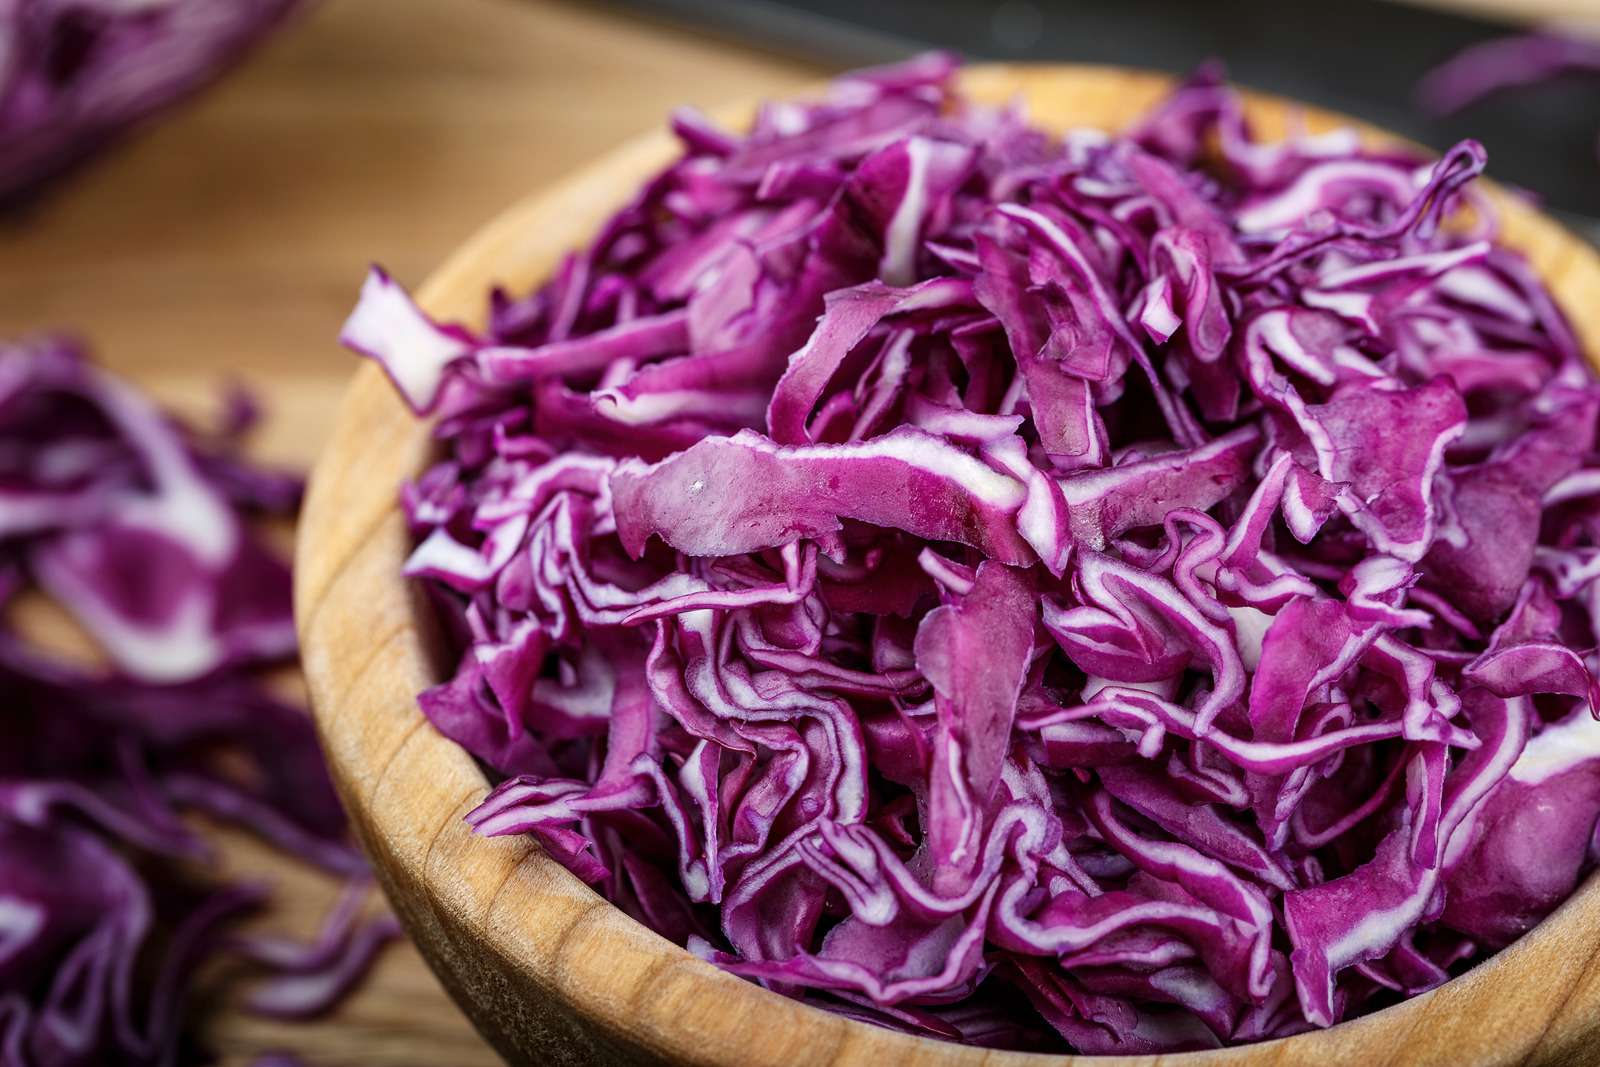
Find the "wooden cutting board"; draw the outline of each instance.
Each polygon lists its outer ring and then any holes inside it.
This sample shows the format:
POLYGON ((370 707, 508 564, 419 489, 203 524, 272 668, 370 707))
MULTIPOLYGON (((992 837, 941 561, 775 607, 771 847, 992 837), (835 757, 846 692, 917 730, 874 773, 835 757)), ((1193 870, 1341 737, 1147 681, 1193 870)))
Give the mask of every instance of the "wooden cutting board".
POLYGON ((1405 0, 1416 5, 1441 8, 1515 24, 1559 24, 1575 28, 1586 27, 1592 30, 1600 25, 1600 0, 1405 0))
MULTIPOLYGON (((326 440, 338 395, 355 363, 333 340, 369 261, 381 261, 405 282, 419 282, 450 250, 507 204, 661 120, 681 101, 707 106, 791 91, 821 71, 588 6, 535 0, 324 0, 197 103, 102 158, 19 216, 0 218, 0 336, 67 329, 87 336, 104 362, 183 410, 204 411, 221 383, 241 381, 260 393, 270 410, 256 445, 264 458, 304 468, 326 440)), ((210 993, 207 1029, 229 1065, 244 1065, 265 1050, 295 1050, 316 1067, 475 1067, 497 1063, 409 946, 400 944, 386 953, 367 985, 332 1018, 309 1025, 274 1024, 229 1011, 230 988, 210 993)), ((249 841, 228 840, 227 863, 236 870, 270 877, 280 886, 279 907, 263 923, 310 935, 337 889, 324 878, 249 841)))

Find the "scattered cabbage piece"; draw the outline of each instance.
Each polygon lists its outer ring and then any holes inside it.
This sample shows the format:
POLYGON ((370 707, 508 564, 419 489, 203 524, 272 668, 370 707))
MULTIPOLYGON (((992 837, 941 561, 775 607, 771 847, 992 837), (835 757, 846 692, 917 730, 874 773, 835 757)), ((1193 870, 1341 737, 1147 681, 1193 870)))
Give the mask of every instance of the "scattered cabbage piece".
POLYGON ((252 528, 252 520, 292 517, 300 498, 299 478, 244 463, 237 448, 254 412, 238 397, 221 426, 203 430, 180 425, 127 384, 91 365, 76 347, 60 339, 0 345, 0 595, 10 620, 0 633, 0 868, 0 1063, 6 1066, 188 1063, 197 1054, 183 1012, 198 967, 223 953, 253 961, 271 975, 250 1001, 262 1013, 299 1017, 328 1010, 396 931, 390 918, 362 921, 357 910, 371 886, 365 865, 351 845, 307 714, 273 695, 264 671, 294 658, 287 567, 252 528), (184 816, 192 813, 246 829, 283 851, 346 879, 352 886, 315 946, 232 932, 237 920, 271 902, 261 885, 201 883, 192 873, 212 850, 184 816), (18 616, 36 617, 43 598, 97 639, 107 666, 90 668, 31 642, 18 616))
POLYGON ((468 820, 483 834, 526 834, 631 915, 735 973, 890 1028, 993 1046, 1142 1054, 1264 1040, 1331 1024, 1438 985, 1534 925, 1589 871, 1600 805, 1600 727, 1595 721, 1600 552, 1599 390, 1569 325, 1525 262, 1493 241, 1492 214, 1471 186, 1486 158, 1467 141, 1434 163, 1339 132, 1257 141, 1232 90, 1202 71, 1126 134, 1036 131, 1017 110, 976 107, 954 95, 948 56, 842 78, 820 102, 767 104, 742 136, 678 115, 683 153, 532 294, 493 293, 483 328, 436 323, 375 270, 345 333, 434 424, 441 458, 402 493, 418 543, 405 571, 424 584, 460 657, 453 677, 420 695, 423 712, 488 766, 498 784, 468 820))
POLYGON ((1463 49, 1429 71, 1416 86, 1415 101, 1428 114, 1443 116, 1462 111, 1481 101, 1512 90, 1544 84, 1564 77, 1579 76, 1592 80, 1600 75, 1600 42, 1589 33, 1567 33, 1557 26, 1487 40, 1463 49))
POLYGON ((299 0, 57 0, 10 0, 0 11, 0 201, 23 194, 109 143, 128 129, 208 84, 299 5, 299 0))
POLYGON ((1571 73, 1600 74, 1600 42, 1547 30, 1523 34, 1494 38, 1465 49, 1430 71, 1417 89, 1418 101, 1433 114, 1449 114, 1463 109, 1484 98, 1511 89, 1537 84, 1571 73))

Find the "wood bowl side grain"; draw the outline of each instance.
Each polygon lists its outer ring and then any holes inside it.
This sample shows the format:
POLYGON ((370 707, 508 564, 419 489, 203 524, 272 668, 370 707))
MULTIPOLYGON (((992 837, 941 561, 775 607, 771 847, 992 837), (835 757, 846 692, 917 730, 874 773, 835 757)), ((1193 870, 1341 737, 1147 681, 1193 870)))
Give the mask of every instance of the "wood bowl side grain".
MULTIPOLYGON (((296 576, 297 618, 316 717, 334 777, 384 888, 411 935, 467 1014, 508 1059, 518 1064, 661 1064, 733 1067, 918 1064, 963 1067, 1081 1063, 1259 1067, 1274 1064, 1446 1067, 1593 1062, 1600 1058, 1600 966, 1600 888, 1592 881, 1536 930, 1485 964, 1429 994, 1329 1030, 1242 1048, 1150 1058, 1064 1058, 982 1050, 894 1033, 804 1006, 716 970, 626 917, 527 840, 478 838, 461 821, 488 789, 482 773, 469 756, 426 724, 414 697, 449 671, 436 657, 426 613, 399 572, 410 542, 395 500, 397 485, 420 471, 430 449, 427 427, 411 418, 376 367, 363 365, 344 399, 333 440, 315 471, 302 520, 296 576)), ((419 300, 439 317, 479 323, 490 284, 523 290, 543 278, 564 252, 581 244, 648 173, 672 158, 674 144, 663 131, 630 143, 559 185, 512 208, 464 246, 420 289, 419 300)), ((1041 125, 1121 128, 1145 111, 1171 84, 1161 76, 1104 67, 977 67, 962 75, 965 91, 993 103, 1020 97, 1041 125)), ((1592 249, 1522 204, 1497 193, 1505 240, 1522 251, 1551 287, 1590 352, 1600 351, 1600 259, 1592 249)), ((1246 98, 1253 123, 1274 137, 1302 119, 1312 130, 1355 124, 1370 138, 1385 135, 1341 118, 1254 94, 1246 98)))

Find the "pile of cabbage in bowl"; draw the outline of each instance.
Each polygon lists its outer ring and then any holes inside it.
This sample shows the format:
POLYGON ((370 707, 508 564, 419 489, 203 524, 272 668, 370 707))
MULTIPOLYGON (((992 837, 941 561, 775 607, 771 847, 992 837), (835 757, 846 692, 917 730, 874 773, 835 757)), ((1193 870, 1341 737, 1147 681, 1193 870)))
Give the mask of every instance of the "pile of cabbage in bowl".
POLYGON ((859 1018, 918 1033, 995 1046, 1133 1053, 1251 1042, 1328 1025, 1434 987, 1521 935, 1571 892, 1590 865, 1600 799, 1600 726, 1594 719, 1600 472, 1593 450, 1600 393, 1572 328, 1525 260, 1496 242, 1493 205, 1471 186, 1486 160, 1471 141, 1432 162, 1340 132, 1257 140, 1237 96, 1209 72, 1192 78, 1126 133, 1036 130, 1017 108, 975 107, 955 94, 952 61, 939 55, 839 79, 821 102, 767 104, 741 136, 684 113, 672 121, 683 151, 533 293, 492 293, 484 330, 434 323, 381 271, 370 275, 344 340, 382 364, 416 412, 434 416, 441 458, 402 492, 418 542, 405 570, 429 591, 461 656, 453 677, 419 697, 431 722, 493 769, 500 783, 469 819, 482 834, 526 834, 630 915, 731 971, 859 1018))

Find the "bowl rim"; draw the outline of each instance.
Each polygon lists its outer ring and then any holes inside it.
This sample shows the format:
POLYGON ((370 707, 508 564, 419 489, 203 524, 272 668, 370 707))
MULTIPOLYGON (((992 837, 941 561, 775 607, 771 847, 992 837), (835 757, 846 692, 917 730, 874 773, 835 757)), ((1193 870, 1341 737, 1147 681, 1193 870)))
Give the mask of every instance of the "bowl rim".
MULTIPOLYGON (((891 1061, 998 1067, 1152 1062, 1145 1057, 1071 1056, 987 1050, 891 1031, 802 1004, 721 971, 629 918, 527 840, 475 838, 461 819, 487 790, 487 780, 466 752, 425 724, 414 695, 444 677, 418 593, 399 574, 410 540, 395 497, 398 482, 419 472, 430 451, 429 423, 412 417, 374 364, 360 367, 340 406, 334 434, 310 481, 296 552, 296 614, 311 701, 333 775, 356 830, 407 929, 478 1026, 513 1056, 549 1046, 523 1044, 517 1024, 553 1040, 608 1050, 604 1060, 645 1058, 722 1067, 891 1061)), ((1543 922, 1512 945, 1441 988, 1323 1031, 1212 1051, 1162 1055, 1161 1063, 1194 1067, 1283 1061, 1387 1063, 1404 1047, 1408 1064, 1509 1064, 1560 1053, 1586 1039, 1600 1013, 1600 883, 1592 878, 1543 922)), ((675 154, 670 135, 658 129, 626 144, 498 216, 450 256, 418 291, 419 303, 442 318, 479 322, 491 283, 520 291, 540 279, 650 172, 675 154)), ((1023 101, 1032 119, 1045 127, 1126 125, 1175 82, 1169 75, 1118 68, 1068 65, 982 65, 961 72, 961 89, 980 102, 1023 101)), ((1521 250, 1544 278, 1591 356, 1600 351, 1600 300, 1600 253, 1524 203, 1491 187, 1505 243, 1521 250)), ((1250 122, 1272 137, 1291 127, 1355 127, 1369 142, 1398 140, 1366 123, 1242 89, 1250 122)), ((727 112, 736 122, 752 112, 747 106, 727 112)))

